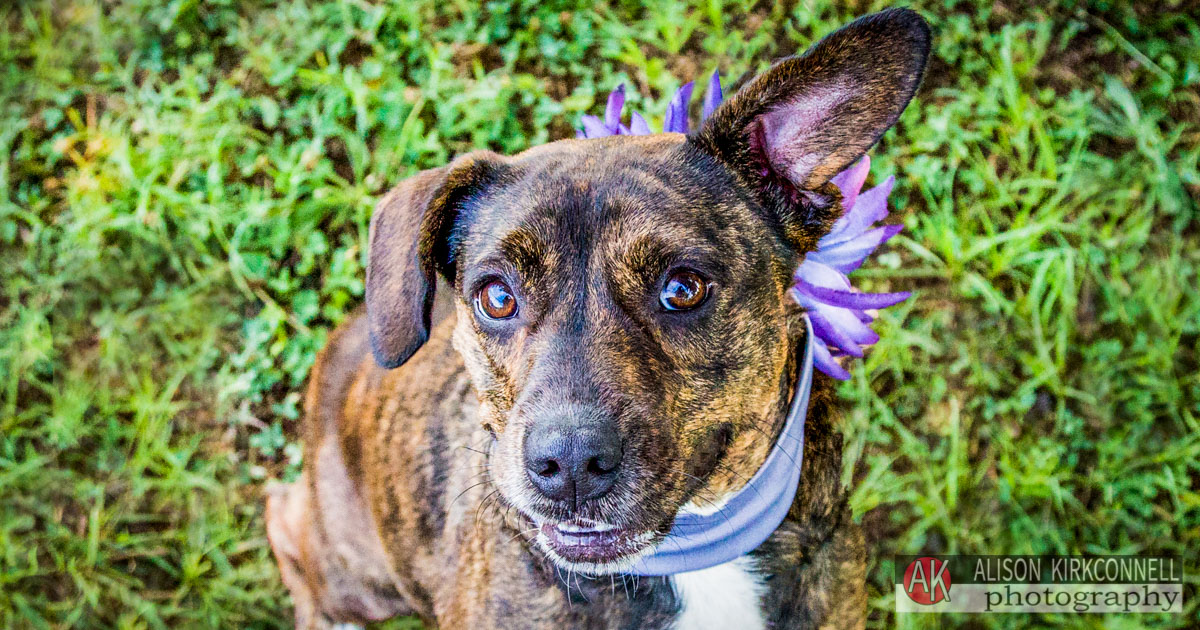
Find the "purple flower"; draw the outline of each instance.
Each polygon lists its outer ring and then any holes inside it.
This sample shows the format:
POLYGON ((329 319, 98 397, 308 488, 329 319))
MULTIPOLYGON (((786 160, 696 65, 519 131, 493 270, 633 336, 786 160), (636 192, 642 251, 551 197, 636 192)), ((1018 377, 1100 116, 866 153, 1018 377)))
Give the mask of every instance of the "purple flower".
MULTIPOLYGON (((596 116, 588 115, 582 116, 583 129, 577 132, 578 137, 590 138, 614 135, 628 135, 632 133, 631 128, 620 123, 620 118, 625 99, 625 85, 621 84, 611 92, 608 98, 603 121, 596 116)), ((641 127, 645 127, 645 134, 650 134, 649 130, 641 116, 635 113, 631 121, 635 126, 640 120, 641 127)))
MULTIPOLYGON (((621 115, 625 100, 625 85, 621 84, 609 95, 603 119, 593 115, 582 116, 583 129, 577 131, 577 138, 594 138, 615 135, 648 135, 652 133, 644 118, 638 112, 632 112, 628 126, 621 123, 621 115)), ((676 132, 685 134, 689 132, 688 107, 694 86, 694 82, 688 82, 677 90, 668 105, 664 121, 663 132, 676 132)), ((701 120, 706 120, 723 100, 719 72, 715 70, 710 79, 704 101, 701 120)))
MULTIPOLYGON (((863 346, 874 344, 880 337, 869 327, 875 317, 867 311, 888 307, 907 299, 911 293, 864 293, 854 290, 846 274, 856 270, 876 248, 897 234, 903 227, 898 225, 874 226, 888 216, 887 200, 894 183, 894 176, 866 192, 860 192, 869 171, 870 160, 865 155, 861 160, 834 177, 831 181, 842 191, 844 214, 834 224, 831 232, 819 241, 817 250, 809 253, 795 273, 795 284, 788 292, 807 311, 815 332, 814 361, 817 368, 834 379, 847 380, 851 374, 836 361, 841 356, 863 357, 863 346)), ((625 98, 625 88, 623 84, 609 95, 603 120, 595 116, 583 116, 583 129, 576 134, 584 139, 615 135, 649 135, 651 131, 642 116, 633 111, 627 127, 620 120, 625 98)), ((663 132, 689 133, 688 106, 694 85, 690 82, 678 89, 667 106, 663 132)), ((723 99, 718 71, 710 78, 702 109, 702 120, 708 119, 723 99)))
POLYGON ((723 99, 723 95, 720 80, 719 69, 711 75, 704 101, 701 121, 706 120, 716 109, 723 99))
POLYGON ((844 215, 835 222, 831 232, 820 240, 816 251, 809 253, 795 273, 795 284, 789 292, 798 303, 807 309, 817 340, 814 357, 816 366, 831 377, 846 380, 851 376, 834 358, 843 355, 863 357, 862 346, 875 343, 880 338, 869 326, 875 318, 868 310, 888 307, 907 299, 910 292, 884 293, 862 293, 854 290, 846 274, 858 268, 875 249, 900 231, 903 226, 895 225, 872 227, 888 215, 886 200, 894 183, 894 177, 889 177, 881 184, 863 193, 859 193, 869 170, 870 160, 865 155, 859 162, 834 177, 832 181, 842 191, 844 215))

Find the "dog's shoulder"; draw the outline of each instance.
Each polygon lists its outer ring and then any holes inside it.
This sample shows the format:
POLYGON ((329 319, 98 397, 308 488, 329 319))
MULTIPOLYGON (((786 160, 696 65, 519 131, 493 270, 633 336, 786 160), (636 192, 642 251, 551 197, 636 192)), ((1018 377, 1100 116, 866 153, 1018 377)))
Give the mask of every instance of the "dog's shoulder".
POLYGON ((305 400, 305 418, 304 437, 306 442, 315 443, 336 426, 347 392, 355 378, 366 366, 363 361, 369 358, 368 331, 364 308, 359 308, 346 318, 343 324, 330 333, 325 345, 318 353, 310 374, 305 400))
POLYGON ((403 365, 390 369, 379 367, 370 353, 369 324, 365 308, 357 308, 331 333, 317 356, 311 371, 305 397, 305 420, 304 437, 307 443, 316 443, 329 436, 339 435, 345 440, 347 432, 356 432, 361 419, 378 420, 379 413, 396 413, 418 417, 403 419, 409 422, 420 419, 435 401, 425 400, 443 392, 431 392, 430 378, 454 381, 463 370, 462 361, 453 350, 450 341, 454 320, 452 307, 447 300, 438 300, 434 310, 432 333, 428 342, 403 365), (397 408, 393 401, 406 403, 397 408))

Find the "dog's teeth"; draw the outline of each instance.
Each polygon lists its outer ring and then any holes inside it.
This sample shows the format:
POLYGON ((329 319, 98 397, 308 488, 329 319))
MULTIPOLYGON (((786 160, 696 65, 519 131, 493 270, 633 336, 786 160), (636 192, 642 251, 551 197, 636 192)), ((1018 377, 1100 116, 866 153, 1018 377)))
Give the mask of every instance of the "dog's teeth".
POLYGON ((595 533, 603 533, 617 529, 617 527, 606 523, 596 522, 592 522, 587 525, 580 525, 572 523, 560 523, 555 526, 560 532, 570 534, 595 533))

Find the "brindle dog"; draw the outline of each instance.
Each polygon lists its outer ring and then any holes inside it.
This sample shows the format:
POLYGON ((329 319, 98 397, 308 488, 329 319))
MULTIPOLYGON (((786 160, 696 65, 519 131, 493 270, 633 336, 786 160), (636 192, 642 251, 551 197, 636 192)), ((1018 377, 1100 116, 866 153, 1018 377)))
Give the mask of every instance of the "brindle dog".
POLYGON ((850 515, 841 482, 841 438, 834 430, 831 381, 817 375, 808 412, 802 481, 787 519, 761 548, 725 566, 666 578, 631 578, 620 571, 666 535, 680 510, 715 510, 761 466, 787 413, 805 336, 802 313, 786 295, 794 270, 841 214, 840 195, 829 179, 864 154, 898 118, 920 83, 930 45, 929 27, 914 11, 889 10, 857 20, 752 80, 693 133, 559 141, 509 157, 478 151, 409 178, 382 199, 372 220, 365 315, 355 315, 332 335, 314 368, 306 399, 305 462, 300 481, 271 491, 266 509, 269 536, 302 629, 413 614, 441 628, 862 628, 866 608, 864 540, 850 515))

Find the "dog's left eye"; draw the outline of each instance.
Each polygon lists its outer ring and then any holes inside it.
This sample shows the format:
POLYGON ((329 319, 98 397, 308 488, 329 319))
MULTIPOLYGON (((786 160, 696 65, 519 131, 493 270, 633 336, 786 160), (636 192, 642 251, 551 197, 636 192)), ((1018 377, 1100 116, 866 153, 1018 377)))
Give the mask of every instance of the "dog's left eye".
POLYGON ((477 310, 487 318, 495 320, 507 319, 517 315, 517 301, 510 288, 507 284, 498 280, 490 282, 478 291, 475 301, 477 310))
POLYGON ((680 271, 672 274, 667 280, 660 293, 660 303, 667 311, 683 311, 695 309, 700 306, 707 300, 710 287, 708 281, 695 272, 691 271, 680 271))

